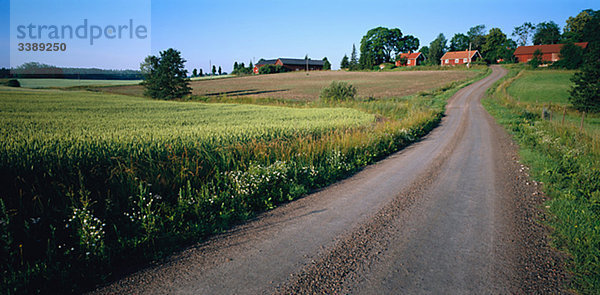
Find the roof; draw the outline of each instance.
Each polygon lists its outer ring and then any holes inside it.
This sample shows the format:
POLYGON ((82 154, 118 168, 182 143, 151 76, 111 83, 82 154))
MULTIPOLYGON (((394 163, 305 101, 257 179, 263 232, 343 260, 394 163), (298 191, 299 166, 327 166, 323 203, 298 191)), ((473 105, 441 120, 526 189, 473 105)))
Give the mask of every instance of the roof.
MULTIPOLYGON (((420 52, 416 52, 412 53, 402 53, 397 57, 400 58, 415 59, 419 57, 422 53, 420 52)), ((424 54, 423 57, 425 57, 424 54)))
MULTIPOLYGON (((555 53, 559 53, 562 48, 565 44, 548 44, 546 45, 521 46, 520 46, 515 50, 514 55, 516 55, 533 54, 536 50, 540 50, 543 54, 555 53)), ((588 43, 589 42, 584 42, 580 43, 573 43, 576 45, 581 47, 585 49, 587 47, 588 43)))
MULTIPOLYGON (((278 59, 285 65, 306 65, 307 63, 306 59, 283 58, 282 58, 278 59)), ((325 61, 321 60, 314 60, 308 59, 308 65, 315 66, 323 66, 325 61)))
POLYGON ((256 64, 257 66, 260 65, 272 65, 276 63, 277 59, 273 59, 269 60, 260 59, 256 64))
POLYGON ((456 59, 471 58, 471 59, 476 55, 482 56, 481 55, 477 50, 473 50, 475 51, 454 51, 447 52, 442 56, 441 60, 448 59, 456 59), (471 56, 469 58, 469 52, 471 56))

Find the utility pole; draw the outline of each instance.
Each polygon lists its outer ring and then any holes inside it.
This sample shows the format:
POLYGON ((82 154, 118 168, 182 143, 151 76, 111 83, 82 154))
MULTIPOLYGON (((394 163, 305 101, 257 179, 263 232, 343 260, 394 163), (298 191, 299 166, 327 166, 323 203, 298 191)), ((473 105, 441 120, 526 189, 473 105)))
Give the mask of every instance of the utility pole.
POLYGON ((212 64, 210 58, 209 61, 209 73, 212 69, 212 64))
POLYGON ((468 61, 467 68, 470 68, 471 58, 470 52, 471 50, 471 42, 469 42, 468 57, 468 61))
POLYGON ((307 53, 305 58, 306 64, 306 71, 307 73, 309 69, 308 66, 308 55, 307 53))

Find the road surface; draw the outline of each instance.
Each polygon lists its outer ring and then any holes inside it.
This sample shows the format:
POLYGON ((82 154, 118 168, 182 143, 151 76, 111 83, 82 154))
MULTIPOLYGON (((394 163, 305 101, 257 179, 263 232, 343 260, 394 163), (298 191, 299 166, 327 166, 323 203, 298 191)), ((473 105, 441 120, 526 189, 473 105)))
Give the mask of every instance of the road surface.
POLYGON ((325 189, 261 215, 254 220, 175 255, 163 263, 149 267, 93 292, 97 294, 306 294, 442 294, 560 293, 564 275, 559 266, 561 258, 547 247, 547 229, 535 222, 544 215, 539 208, 544 199, 528 176, 526 168, 519 164, 515 147, 510 138, 481 107, 480 100, 489 86, 505 74, 505 70, 495 66, 489 76, 457 92, 449 102, 445 116, 440 126, 422 140, 349 178, 325 189))

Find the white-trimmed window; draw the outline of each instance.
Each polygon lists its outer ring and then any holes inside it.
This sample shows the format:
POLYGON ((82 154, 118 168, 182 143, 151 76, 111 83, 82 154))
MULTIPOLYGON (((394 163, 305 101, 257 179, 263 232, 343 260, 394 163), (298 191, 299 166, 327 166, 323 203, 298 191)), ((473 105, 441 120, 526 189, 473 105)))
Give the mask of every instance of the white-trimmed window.
POLYGON ((463 63, 467 63, 467 58, 464 58, 463 61, 463 63))
POLYGON ((458 64, 459 63, 459 59, 455 59, 455 64, 458 64))
POLYGON ((446 64, 449 63, 449 59, 446 59, 445 62, 446 64))
POLYGON ((407 65, 411 64, 411 60, 407 60, 407 65))

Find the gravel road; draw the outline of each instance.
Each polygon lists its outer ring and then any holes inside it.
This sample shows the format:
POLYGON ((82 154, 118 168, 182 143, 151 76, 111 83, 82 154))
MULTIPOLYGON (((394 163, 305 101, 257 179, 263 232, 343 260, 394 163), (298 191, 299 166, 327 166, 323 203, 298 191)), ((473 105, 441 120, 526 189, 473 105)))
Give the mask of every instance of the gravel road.
POLYGON ((154 265, 92 292, 96 294, 323 294, 478 294, 566 293, 560 288, 568 279, 561 266, 565 258, 548 247, 548 229, 536 222, 546 217, 541 209, 545 197, 540 192, 536 183, 529 179, 526 168, 518 163, 517 148, 503 129, 485 112, 479 101, 488 87, 505 74, 505 70, 495 66, 491 75, 459 91, 450 101, 442 124, 424 139, 345 180, 320 191, 261 215, 256 219, 179 253, 159 264, 154 265))

